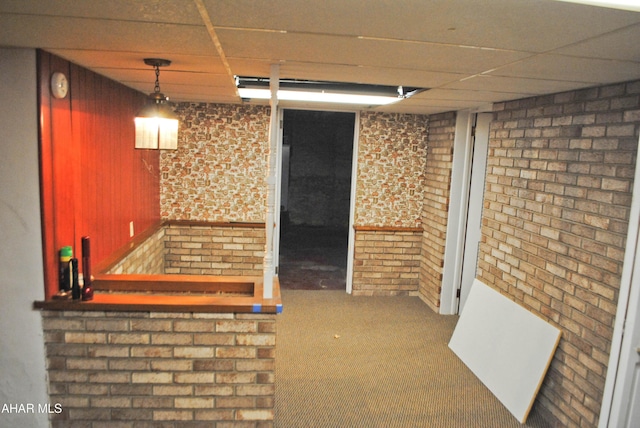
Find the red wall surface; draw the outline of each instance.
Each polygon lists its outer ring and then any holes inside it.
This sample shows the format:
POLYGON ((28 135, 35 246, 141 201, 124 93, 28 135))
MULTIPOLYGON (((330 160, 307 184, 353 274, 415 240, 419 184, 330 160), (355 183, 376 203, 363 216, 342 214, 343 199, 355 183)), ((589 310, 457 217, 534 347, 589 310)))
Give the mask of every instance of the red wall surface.
POLYGON ((94 266, 130 242, 130 222, 133 222, 136 235, 160 222, 159 195, 159 150, 134 150, 134 116, 147 100, 145 95, 46 52, 38 51, 41 189, 46 299, 50 298, 58 289, 57 279, 58 251, 62 246, 73 245, 75 257, 81 258, 81 236, 90 236, 92 262, 94 266), (56 99, 50 93, 50 76, 57 71, 64 72, 69 80, 69 92, 65 99, 56 99))

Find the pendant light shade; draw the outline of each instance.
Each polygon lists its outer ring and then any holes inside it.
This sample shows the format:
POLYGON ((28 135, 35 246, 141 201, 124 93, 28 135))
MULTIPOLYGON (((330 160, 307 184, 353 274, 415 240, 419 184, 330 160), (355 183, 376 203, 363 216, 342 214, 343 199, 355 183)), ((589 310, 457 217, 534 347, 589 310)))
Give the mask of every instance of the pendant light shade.
POLYGON ((179 122, 177 117, 168 104, 168 98, 160 92, 159 79, 159 67, 163 66, 167 66, 172 62, 162 59, 145 59, 145 64, 153 66, 156 71, 156 79, 154 93, 150 94, 148 103, 139 111, 135 119, 135 148, 140 149, 177 149, 178 126, 179 122))

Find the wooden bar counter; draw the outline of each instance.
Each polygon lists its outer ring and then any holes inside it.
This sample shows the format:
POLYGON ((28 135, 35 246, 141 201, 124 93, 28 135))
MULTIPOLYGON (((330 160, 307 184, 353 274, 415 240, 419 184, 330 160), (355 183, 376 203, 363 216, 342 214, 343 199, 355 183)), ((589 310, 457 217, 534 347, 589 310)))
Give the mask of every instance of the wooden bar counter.
POLYGON ((279 284, 275 277, 273 299, 263 299, 263 282, 262 277, 232 276, 179 275, 111 274, 98 274, 92 283, 94 290, 94 299, 89 301, 73 300, 51 300, 34 302, 34 308, 49 310, 118 311, 206 312, 215 313, 280 313, 282 309, 279 284))

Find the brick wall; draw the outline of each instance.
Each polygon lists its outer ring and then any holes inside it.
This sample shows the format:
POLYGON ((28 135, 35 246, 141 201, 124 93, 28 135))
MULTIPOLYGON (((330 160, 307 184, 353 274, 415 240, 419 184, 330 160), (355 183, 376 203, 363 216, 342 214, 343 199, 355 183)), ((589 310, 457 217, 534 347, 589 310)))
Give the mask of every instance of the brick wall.
POLYGON ((419 297, 430 307, 435 311, 439 311, 445 247, 452 165, 453 157, 453 145, 455 133, 455 113, 451 112, 442 114, 430 116, 429 123, 428 147, 425 174, 425 184, 424 201, 422 209, 422 226, 424 230, 422 236, 422 254, 420 266, 419 297))
POLYGON ((106 272, 110 274, 164 274, 165 270, 165 230, 162 226, 156 232, 123 258, 115 265, 106 272))
POLYGON ((426 188, 424 175, 427 145, 428 117, 423 115, 361 112, 359 132, 355 217, 356 230, 355 241, 354 268, 352 288, 354 295, 393 295, 416 294, 418 286, 420 257, 420 231, 423 194, 426 188))
POLYGON ((607 368, 622 267, 640 125, 640 82, 627 83, 496 104, 490 134, 490 144, 478 277, 562 330, 563 335, 538 399, 538 405, 557 426, 592 427, 597 426, 607 368))
POLYGON ((386 296, 416 294, 418 287, 420 260, 421 231, 401 230, 390 229, 370 230, 357 228, 355 236, 354 268, 352 288, 353 295, 382 295, 386 296))
POLYGON ((199 224, 191 223, 169 222, 133 250, 105 273, 112 274, 181 274, 237 276, 261 276, 265 245, 265 230, 263 224, 199 224))
POLYGON ((240 226, 191 225, 170 224, 166 227, 165 247, 166 245, 165 268, 165 274, 226 275, 259 276, 263 274, 263 262, 266 239, 264 225, 240 226))
POLYGON ((230 425, 260 427, 273 425, 274 394, 276 314, 211 314, 183 313, 42 311, 49 380, 50 402, 62 404, 63 413, 52 416, 53 427, 78 426, 93 428, 103 427, 158 426, 166 427, 191 426, 221 427, 230 425))

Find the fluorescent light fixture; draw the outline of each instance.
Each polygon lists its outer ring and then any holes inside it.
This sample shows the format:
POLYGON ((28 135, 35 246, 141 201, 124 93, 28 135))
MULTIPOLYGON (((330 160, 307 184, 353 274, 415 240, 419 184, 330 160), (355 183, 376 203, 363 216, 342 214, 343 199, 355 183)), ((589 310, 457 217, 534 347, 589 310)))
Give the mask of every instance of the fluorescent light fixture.
MULTIPOLYGON (((278 90, 277 94, 278 100, 316 102, 335 103, 369 105, 385 105, 397 102, 403 99, 398 95, 394 97, 388 96, 384 96, 344 93, 320 92, 305 91, 284 90, 278 90)), ((270 99, 271 93, 269 89, 246 88, 238 88, 238 92, 241 98, 252 99, 270 99)))
MULTIPOLYGON (((288 79, 280 79, 277 94, 277 100, 290 101, 349 104, 356 105, 386 105, 400 101, 424 90, 423 88, 407 88, 400 86, 392 86, 315 81, 288 79)), ((271 98, 268 78, 248 77, 242 77, 236 76, 236 82, 239 96, 244 99, 256 99, 267 100, 271 98)))

